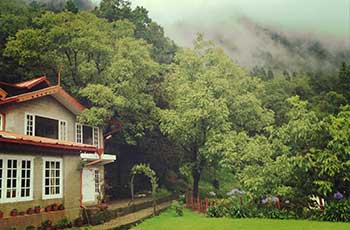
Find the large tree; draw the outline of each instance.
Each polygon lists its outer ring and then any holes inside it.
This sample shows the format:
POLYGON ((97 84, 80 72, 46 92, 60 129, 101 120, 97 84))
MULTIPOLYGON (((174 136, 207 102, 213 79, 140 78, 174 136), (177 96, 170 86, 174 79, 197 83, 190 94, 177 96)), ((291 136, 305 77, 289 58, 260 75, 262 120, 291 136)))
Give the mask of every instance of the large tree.
POLYGON ((193 196, 198 197, 198 189, 202 171, 208 160, 218 156, 223 153, 214 151, 215 146, 223 144, 217 142, 218 136, 223 137, 230 132, 232 128, 239 129, 250 129, 247 131, 257 132, 261 131, 261 127, 271 122, 272 118, 270 112, 261 107, 261 103, 254 95, 253 91, 258 88, 258 84, 250 79, 243 70, 236 65, 232 61, 223 51, 209 42, 204 41, 200 35, 194 43, 195 49, 182 49, 177 53, 164 87, 165 92, 169 105, 167 109, 160 110, 160 127, 163 133, 169 136, 172 140, 180 145, 186 153, 185 159, 189 164, 191 169, 193 180, 193 196), (255 122, 260 122, 259 127, 253 131, 255 122), (244 124, 245 119, 250 119, 254 122, 247 124, 244 124), (252 104, 253 108, 248 108, 244 106, 252 104), (237 116, 233 113, 241 113, 241 116, 237 116), (240 99, 242 103, 237 103, 240 99))

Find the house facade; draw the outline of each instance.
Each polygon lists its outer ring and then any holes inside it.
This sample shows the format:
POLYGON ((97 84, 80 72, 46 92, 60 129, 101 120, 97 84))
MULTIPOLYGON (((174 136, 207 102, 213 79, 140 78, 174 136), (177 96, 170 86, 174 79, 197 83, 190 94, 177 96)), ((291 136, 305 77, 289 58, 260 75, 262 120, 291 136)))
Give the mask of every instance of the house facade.
MULTIPOLYGON (((83 207, 89 205, 94 205, 103 199, 104 179, 104 169, 102 165, 115 161, 115 156, 104 154, 104 141, 102 128, 77 123, 77 117, 85 108, 66 92, 59 85, 53 86, 47 81, 46 77, 40 77, 32 80, 15 84, 0 82, 0 210, 4 216, 0 221, 0 226, 15 226, 19 218, 26 222, 34 222, 36 226, 46 219, 50 219, 50 214, 43 209, 54 204, 62 204, 65 209, 51 215, 55 222, 57 216, 64 216, 74 220, 80 215, 83 207), (10 217, 11 210, 15 209, 19 212, 28 210, 37 206, 41 206, 41 214, 25 215, 23 217, 10 217)), ((25 225, 24 222, 17 225, 25 225)))

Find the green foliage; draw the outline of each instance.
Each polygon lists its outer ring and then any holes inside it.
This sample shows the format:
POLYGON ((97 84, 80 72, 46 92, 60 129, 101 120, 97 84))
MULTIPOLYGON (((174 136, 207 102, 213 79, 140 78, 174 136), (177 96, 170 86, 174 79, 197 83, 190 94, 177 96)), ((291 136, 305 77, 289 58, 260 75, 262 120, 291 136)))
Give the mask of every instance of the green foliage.
POLYGON ((337 201, 334 201, 328 202, 326 206, 325 205, 325 209, 321 216, 321 219, 325 221, 340 222, 349 222, 350 220, 350 201, 348 200, 341 200, 337 201))
POLYGON ((181 203, 177 201, 173 201, 171 207, 174 211, 175 210, 176 215, 180 217, 183 216, 183 203, 181 203))
POLYGON ((227 215, 227 211, 226 207, 225 207, 222 205, 216 205, 208 207, 207 214, 208 217, 213 217, 217 218, 226 216, 227 215))
POLYGON ((145 174, 150 180, 150 181, 152 188, 152 194, 155 198, 157 190, 158 186, 158 182, 157 184, 158 178, 156 177, 156 173, 151 169, 149 165, 143 164, 137 164, 139 165, 134 165, 132 169, 131 170, 131 175, 132 177, 138 174, 145 174))
POLYGON ((73 1, 74 0, 68 0, 66 3, 65 10, 69 11, 73 13, 78 13, 79 9, 78 8, 73 1))

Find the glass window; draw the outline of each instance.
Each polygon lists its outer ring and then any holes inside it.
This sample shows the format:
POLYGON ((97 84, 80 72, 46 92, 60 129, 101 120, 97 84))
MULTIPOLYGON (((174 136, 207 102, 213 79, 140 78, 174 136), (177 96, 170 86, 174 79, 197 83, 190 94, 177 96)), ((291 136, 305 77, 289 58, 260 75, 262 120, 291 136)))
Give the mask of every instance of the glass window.
POLYGON ((100 192, 100 175, 99 170, 95 170, 95 192, 98 193, 100 192))
POLYGON ((80 124, 76 124, 76 142, 78 143, 82 143, 83 137, 82 129, 82 125, 80 124))
POLYGON ((98 127, 94 127, 93 130, 93 145, 99 147, 99 129, 98 127))
POLYGON ((54 160, 56 159, 50 159, 48 160, 44 160, 44 175, 43 194, 44 198, 57 198, 62 197, 62 162, 60 159, 54 160))
POLYGON ((26 117, 26 128, 25 133, 26 135, 30 135, 33 136, 34 134, 34 116, 30 114, 27 114, 26 117))
POLYGON ((60 121, 59 132, 59 139, 62 140, 67 140, 67 123, 64 121, 60 121))
POLYGON ((24 200, 28 200, 32 199, 32 186, 33 164, 33 159, 24 159, 21 157, 17 157, 1 156, 0 154, 0 202, 14 202, 24 200))

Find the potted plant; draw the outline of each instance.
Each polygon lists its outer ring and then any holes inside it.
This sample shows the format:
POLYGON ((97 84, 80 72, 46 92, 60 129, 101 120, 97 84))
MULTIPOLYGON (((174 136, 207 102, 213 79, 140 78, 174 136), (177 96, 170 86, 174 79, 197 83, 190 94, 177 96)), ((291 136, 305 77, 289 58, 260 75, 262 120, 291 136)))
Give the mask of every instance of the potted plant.
POLYGON ((55 227, 58 229, 62 229, 70 227, 69 226, 70 222, 65 216, 63 219, 59 220, 55 227))
POLYGON ((58 210, 64 210, 65 208, 63 204, 61 204, 58 206, 58 210))
POLYGON ((42 222, 41 226, 41 230, 51 230, 52 228, 52 221, 48 220, 47 220, 43 222, 42 222))
POLYGON ((34 213, 34 212, 33 208, 28 208, 26 212, 26 213, 30 215, 34 213))
POLYGON ((51 205, 50 205, 46 207, 45 210, 46 212, 50 212, 51 210, 51 205))
POLYGON ((3 213, 4 212, 0 211, 0 219, 4 218, 3 217, 3 213))
POLYGON ((39 212, 40 214, 41 208, 40 206, 39 206, 35 206, 34 208, 34 212, 38 214, 39 212))
POLYGON ((12 209, 10 213, 10 216, 14 217, 17 216, 18 211, 16 210, 18 209, 12 209))
POLYGON ((25 213, 24 211, 20 211, 18 214, 22 216, 26 214, 25 213))
POLYGON ((83 226, 83 219, 80 217, 78 217, 78 218, 74 220, 74 225, 75 227, 79 227, 83 226))
POLYGON ((58 209, 58 207, 57 203, 55 203, 51 205, 51 210, 53 211, 57 211, 58 209))

